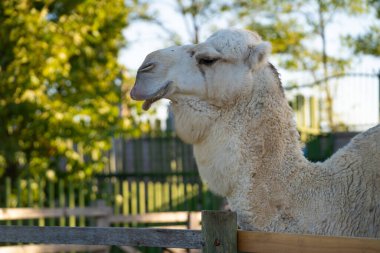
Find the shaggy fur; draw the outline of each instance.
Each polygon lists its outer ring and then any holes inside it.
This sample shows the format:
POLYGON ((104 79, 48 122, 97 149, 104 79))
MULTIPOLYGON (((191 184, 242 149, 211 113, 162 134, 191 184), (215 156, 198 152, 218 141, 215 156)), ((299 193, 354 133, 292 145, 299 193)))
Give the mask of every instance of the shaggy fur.
POLYGON ((130 96, 136 99, 147 100, 147 107, 156 100, 162 97, 170 98, 174 113, 177 133, 185 141, 193 144, 195 156, 201 176, 213 192, 226 197, 230 206, 238 215, 239 226, 246 230, 252 230, 350 236, 380 237, 380 126, 375 127, 355 137, 349 144, 323 163, 311 163, 304 158, 292 112, 284 95, 276 69, 266 60, 270 50, 269 44, 265 42, 255 33, 239 30, 228 29, 217 32, 203 43, 197 45, 174 47, 157 51, 146 57, 130 96), (152 63, 153 67, 142 68, 152 63))

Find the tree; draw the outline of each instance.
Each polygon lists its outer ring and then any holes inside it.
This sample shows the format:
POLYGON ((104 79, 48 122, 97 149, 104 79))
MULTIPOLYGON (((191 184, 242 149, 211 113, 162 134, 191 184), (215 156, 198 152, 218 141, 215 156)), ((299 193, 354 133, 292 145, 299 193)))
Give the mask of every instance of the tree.
MULTIPOLYGON (((295 1, 284 1, 272 0, 268 1, 254 0, 248 1, 246 0, 234 1, 234 9, 238 11, 239 16, 245 18, 245 22, 250 29, 257 30, 264 36, 264 39, 271 41, 273 46, 274 52, 281 55, 279 64, 288 70, 292 70, 308 72, 314 80, 325 79, 331 75, 344 72, 346 68, 350 65, 350 60, 340 55, 334 55, 328 52, 327 48, 329 40, 327 37, 327 30, 337 14, 357 15, 367 11, 365 0, 333 0, 295 1)), ((322 90, 326 96, 324 109, 330 130, 334 130, 335 126, 333 119, 333 100, 328 82, 327 81, 322 85, 322 90)))
POLYGON ((110 137, 123 131, 128 133, 134 123, 132 117, 120 119, 119 112, 122 96, 121 92, 125 79, 122 68, 117 61, 118 50, 126 44, 120 31, 127 25, 127 17, 129 10, 122 0, 81 0, 77 1, 63 0, 2 0, 0 4, 0 95, 0 174, 14 177, 27 174, 37 176, 61 167, 58 173, 70 175, 75 178, 82 178, 102 169, 106 161, 102 152, 110 147, 110 137))
POLYGON ((338 72, 341 73, 350 63, 347 59, 333 55, 327 51, 327 44, 331 41, 327 37, 327 30, 334 21, 337 14, 341 14, 354 15, 363 13, 367 11, 365 0, 356 0, 352 1, 340 0, 325 0, 303 1, 299 0, 291 1, 286 1, 272 0, 268 1, 256 0, 240 0, 234 2, 231 8, 236 11, 239 18, 239 22, 243 22, 249 29, 256 30, 267 40, 271 41, 273 48, 273 52, 281 55, 280 60, 280 64, 287 69, 302 71, 308 71, 315 80, 320 79, 321 73, 324 77, 338 72))
MULTIPOLYGON (((312 12, 306 12, 305 15, 307 22, 311 27, 314 34, 319 38, 321 45, 319 52, 315 52, 316 55, 320 55, 315 63, 316 67, 322 65, 322 75, 325 80, 323 87, 322 87, 326 95, 325 104, 325 109, 327 116, 328 125, 331 131, 335 131, 336 126, 334 122, 333 111, 333 100, 329 84, 327 78, 331 75, 344 72, 346 67, 350 64, 349 60, 342 57, 329 55, 327 51, 327 33, 326 31, 329 24, 333 22, 336 13, 343 12, 351 14, 356 14, 363 13, 366 9, 364 1, 360 0, 349 1, 341 0, 331 0, 327 1, 317 0, 314 3, 317 15, 313 16, 312 12)), ((321 67, 317 68, 321 70, 321 67)))
POLYGON ((368 30, 359 35, 355 36, 350 35, 345 37, 347 43, 353 50, 355 54, 365 54, 369 55, 380 56, 380 1, 376 0, 367 0, 369 8, 373 10, 375 18, 373 19, 373 23, 368 29, 368 30))
POLYGON ((188 36, 189 36, 189 41, 187 41, 175 30, 162 20, 162 14, 157 7, 158 4, 163 5, 161 1, 134 0, 130 3, 136 11, 129 17, 131 22, 141 21, 150 23, 156 25, 165 32, 168 38, 168 40, 176 44, 182 44, 185 42, 189 42, 197 45, 200 41, 200 32, 210 25, 210 21, 217 16, 220 16, 223 11, 221 7, 224 6, 223 1, 201 0, 173 0, 166 4, 176 11, 177 14, 181 17, 188 36))

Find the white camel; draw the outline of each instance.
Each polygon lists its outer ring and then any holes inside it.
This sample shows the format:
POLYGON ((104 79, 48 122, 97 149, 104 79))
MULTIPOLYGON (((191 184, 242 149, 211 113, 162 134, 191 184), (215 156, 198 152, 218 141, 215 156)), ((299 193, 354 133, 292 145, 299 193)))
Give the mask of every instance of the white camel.
POLYGON ((215 33, 203 43, 195 45, 178 46, 156 51, 148 55, 138 71, 136 82, 131 92, 132 99, 144 100, 143 109, 149 109, 150 105, 161 98, 170 98, 174 115, 177 134, 186 142, 193 144, 195 156, 202 179, 207 182, 212 191, 227 198, 230 208, 238 213, 238 224, 242 229, 251 230, 351 236, 380 237, 380 125, 356 136, 349 144, 323 163, 310 163, 303 155, 292 112, 285 97, 277 71, 268 61, 270 45, 253 32, 231 29, 226 29, 215 33))

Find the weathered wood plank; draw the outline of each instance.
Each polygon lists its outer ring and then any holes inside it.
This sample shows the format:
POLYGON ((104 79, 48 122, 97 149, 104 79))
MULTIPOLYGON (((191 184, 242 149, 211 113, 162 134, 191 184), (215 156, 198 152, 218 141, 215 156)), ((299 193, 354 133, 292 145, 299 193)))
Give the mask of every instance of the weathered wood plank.
POLYGON ((140 246, 175 248, 201 248, 202 240, 201 231, 195 230, 183 230, 131 228, 108 228, 86 227, 46 227, 24 226, 0 226, 0 242, 19 243, 63 244, 96 245, 117 245, 140 246))
POLYGON ((110 248, 109 246, 95 245, 17 245, 15 246, 4 246, 0 247, 0 252, 3 253, 42 253, 40 252, 47 253, 68 252, 72 251, 91 252, 105 252, 110 248))
POLYGON ((204 242, 204 245, 202 249, 203 253, 237 253, 237 220, 236 213, 227 211, 202 211, 202 234, 204 242))
MULTIPOLYGON (((155 213, 147 213, 139 215, 127 215, 129 216, 121 215, 114 215, 109 218, 110 223, 129 223, 133 222, 142 223, 169 223, 184 222, 188 222, 189 216, 189 212, 157 212, 155 213)), ((198 217, 200 218, 200 214, 198 217)), ((193 215, 196 217, 198 216, 193 215)))
POLYGON ((30 219, 46 218, 50 217, 59 217, 63 215, 63 209, 47 208, 46 209, 42 208, 3 208, 1 209, 0 210, 0 220, 9 220, 30 219))
POLYGON ((188 217, 188 229, 201 229, 201 212, 189 212, 188 217))
POLYGON ((150 227, 148 228, 154 228, 169 229, 180 229, 185 230, 183 229, 188 229, 188 227, 184 225, 166 225, 164 224, 162 225, 150 227))
POLYGON ((14 220, 27 219, 50 218, 55 218, 71 216, 78 216, 95 217, 99 217, 107 215, 112 212, 109 207, 98 208, 100 207, 85 207, 83 208, 0 208, 0 220, 14 220))
POLYGON ((242 231, 238 230, 238 250, 244 252, 267 253, 318 253, 322 252, 327 253, 380 253, 380 239, 360 238, 336 237, 305 235, 294 234, 272 233, 242 231))

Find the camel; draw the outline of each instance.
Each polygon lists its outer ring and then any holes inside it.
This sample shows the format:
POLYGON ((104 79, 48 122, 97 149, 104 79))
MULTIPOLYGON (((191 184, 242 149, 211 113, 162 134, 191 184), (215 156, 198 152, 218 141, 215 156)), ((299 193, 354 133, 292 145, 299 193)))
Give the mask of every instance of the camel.
POLYGON ((237 212, 239 226, 244 230, 312 234, 336 236, 380 237, 380 124, 354 137, 349 144, 344 147, 323 163, 312 163, 303 156, 300 140, 291 108, 286 100, 277 69, 269 62, 270 43, 263 41, 257 33, 238 29, 225 29, 215 33, 204 42, 196 45, 175 46, 156 51, 148 55, 139 69, 134 87, 131 91, 131 97, 136 100, 144 100, 143 107, 146 111, 151 104, 162 98, 170 99, 178 136, 184 141, 193 145, 194 154, 201 177, 213 192, 226 198, 231 209, 237 212))

